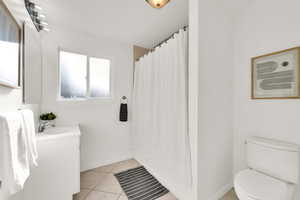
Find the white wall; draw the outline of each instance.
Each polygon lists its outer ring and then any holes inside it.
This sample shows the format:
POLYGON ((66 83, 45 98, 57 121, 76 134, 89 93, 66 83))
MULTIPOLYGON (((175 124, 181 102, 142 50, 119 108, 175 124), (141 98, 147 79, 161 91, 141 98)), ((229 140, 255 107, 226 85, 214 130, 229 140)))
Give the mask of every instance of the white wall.
POLYGON ((7 112, 13 110, 17 110, 22 104, 22 89, 12 89, 7 87, 1 86, 0 87, 0 111, 3 112, 7 112))
POLYGON ((42 111, 47 112, 51 111, 57 114, 57 124, 62 125, 81 124, 81 129, 83 134, 81 138, 81 170, 86 170, 110 163, 127 159, 131 157, 130 144, 130 122, 122 123, 118 121, 120 98, 124 95, 129 98, 129 105, 131 100, 133 72, 133 47, 130 45, 117 43, 106 39, 96 38, 85 34, 81 34, 77 31, 68 31, 55 29, 43 37, 43 68, 44 77, 43 96, 42 111), (113 97, 111 100, 64 101, 57 101, 58 93, 59 70, 58 61, 58 47, 72 52, 76 52, 102 58, 108 58, 112 59, 113 97))
POLYGON ((192 191, 187 198, 195 200, 198 200, 198 110, 199 76, 199 31, 199 9, 198 0, 189 0, 189 59, 188 82, 188 102, 189 106, 188 111, 188 126, 191 148, 191 153, 192 175, 192 191))
POLYGON ((199 3, 199 47, 199 82, 198 121, 198 199, 203 200, 216 200, 223 196, 232 186, 232 171, 233 131, 233 39, 233 5, 227 1, 211 0, 210 1, 202 0, 199 3))
POLYGON ((38 116, 39 112, 39 107, 40 106, 31 104, 33 105, 26 104, 26 105, 22 103, 22 89, 13 89, 2 86, 0 86, 0 112, 7 112, 16 111, 20 108, 27 108, 32 109, 35 113, 36 117, 38 116))
MULTIPOLYGON (((246 167, 245 158, 245 149, 244 142, 247 137, 254 135, 272 138, 300 144, 300 124, 299 122, 300 100, 251 100, 250 96, 251 88, 251 71, 250 59, 253 57, 297 46, 300 46, 300 28, 299 24, 300 14, 299 9, 300 5, 300 1, 296 0, 281 1, 263 0, 252 0, 245 8, 239 18, 236 28, 235 54, 234 97, 234 107, 235 111, 234 124, 235 143, 234 158, 234 173, 246 167)), ((294 199, 300 199, 300 189, 298 189, 298 196, 294 199)))

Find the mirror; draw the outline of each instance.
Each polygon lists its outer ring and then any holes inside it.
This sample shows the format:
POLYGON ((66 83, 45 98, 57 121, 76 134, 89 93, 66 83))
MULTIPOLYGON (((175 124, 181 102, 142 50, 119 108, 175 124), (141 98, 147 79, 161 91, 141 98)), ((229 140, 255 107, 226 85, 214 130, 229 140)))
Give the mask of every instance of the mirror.
POLYGON ((13 17, 5 5, 0 1, 0 59, 0 85, 13 88, 18 88, 20 85, 20 60, 21 55, 20 51, 21 35, 21 30, 18 24, 13 17))
POLYGON ((24 92, 23 96, 24 100, 24 103, 29 104, 38 104, 41 102, 42 86, 42 63, 41 40, 40 36, 35 27, 29 25, 24 23, 23 27, 24 49, 24 66, 23 81, 24 85, 23 88, 24 92))

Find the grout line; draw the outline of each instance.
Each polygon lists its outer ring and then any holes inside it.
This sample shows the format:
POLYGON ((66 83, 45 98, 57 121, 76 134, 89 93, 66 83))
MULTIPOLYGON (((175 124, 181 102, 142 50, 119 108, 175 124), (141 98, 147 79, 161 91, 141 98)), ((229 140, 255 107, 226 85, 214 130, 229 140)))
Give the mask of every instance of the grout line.
MULTIPOLYGON (((88 197, 92 190, 89 190, 87 194, 84 196, 82 200, 84 200, 88 197)), ((81 199, 80 198, 80 200, 81 200, 81 199)))
MULTIPOLYGON (((82 200, 86 200, 86 199, 89 195, 91 192, 96 192, 103 193, 112 194, 116 195, 117 198, 115 199, 118 200, 120 198, 121 194, 122 193, 116 193, 104 191, 95 190, 91 189, 90 188, 88 192, 85 196, 85 198, 84 196, 82 200)), ((85 190, 87 190, 86 188, 85 190)))
MULTIPOLYGON (((121 192, 117 193, 104 191, 100 189, 96 189, 100 182, 100 180, 94 187, 90 188, 82 188, 80 189, 87 190, 88 190, 88 192, 82 200, 86 200, 90 193, 94 191, 99 192, 111 194, 113 194, 117 196, 116 200, 119 200, 121 198, 122 194, 125 191, 121 190, 121 192)), ((106 171, 100 172, 102 171, 96 171, 97 168, 91 169, 84 172, 87 172, 93 172, 98 174, 102 174, 106 175, 110 174, 115 175, 113 174, 119 173, 118 166, 120 164, 125 161, 120 161, 122 162, 118 162, 110 165, 114 165, 111 170, 107 170, 110 172, 104 172, 106 171)), ((139 162, 137 167, 142 166, 139 162)), ((127 169, 126 170, 132 169, 132 167, 127 169)), ((127 159, 125 162, 128 161, 127 159)), ((83 172, 81 174, 85 173, 83 172)), ((137 162, 136 159, 135 161, 137 162)), ((110 183, 109 185, 111 185, 110 183)))
POLYGON ((95 171, 91 171, 98 174, 111 174, 111 172, 103 172, 95 171))
POLYGON ((92 191, 94 191, 106 193, 118 195, 121 193, 117 193, 105 191, 98 189, 94 189, 96 188, 92 189, 92 191))

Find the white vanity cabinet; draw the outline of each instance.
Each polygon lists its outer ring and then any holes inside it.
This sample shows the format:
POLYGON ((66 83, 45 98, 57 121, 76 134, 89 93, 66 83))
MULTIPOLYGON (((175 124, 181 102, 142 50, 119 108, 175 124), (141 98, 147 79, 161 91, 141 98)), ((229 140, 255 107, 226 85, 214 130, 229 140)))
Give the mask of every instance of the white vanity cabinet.
POLYGON ((72 196, 80 191, 80 130, 78 126, 72 127, 60 127, 48 129, 37 137, 37 144, 39 157, 38 160, 38 167, 34 168, 27 182, 23 191, 23 200, 72 200, 72 196))

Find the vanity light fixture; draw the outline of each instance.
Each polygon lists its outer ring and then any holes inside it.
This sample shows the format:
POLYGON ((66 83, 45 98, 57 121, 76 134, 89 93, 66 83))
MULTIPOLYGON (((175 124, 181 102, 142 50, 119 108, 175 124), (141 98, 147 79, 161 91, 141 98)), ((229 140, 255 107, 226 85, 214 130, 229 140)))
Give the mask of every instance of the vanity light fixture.
POLYGON ((31 0, 24 0, 25 2, 25 6, 32 21, 38 31, 42 31, 41 30, 45 31, 49 31, 49 28, 47 28, 48 24, 45 20, 45 15, 40 13, 40 12, 42 9, 42 8, 31 0))
POLYGON ((154 8, 161 8, 163 7, 171 1, 169 0, 144 0, 154 8))
POLYGON ((31 11, 41 11, 42 9, 40 6, 33 2, 29 0, 25 0, 25 4, 26 8, 30 8, 31 11))

